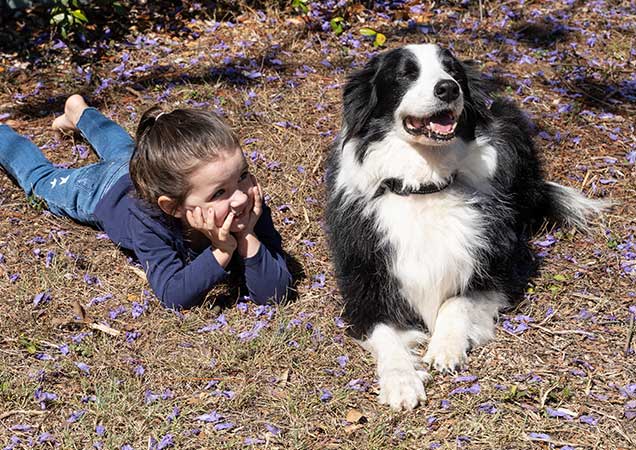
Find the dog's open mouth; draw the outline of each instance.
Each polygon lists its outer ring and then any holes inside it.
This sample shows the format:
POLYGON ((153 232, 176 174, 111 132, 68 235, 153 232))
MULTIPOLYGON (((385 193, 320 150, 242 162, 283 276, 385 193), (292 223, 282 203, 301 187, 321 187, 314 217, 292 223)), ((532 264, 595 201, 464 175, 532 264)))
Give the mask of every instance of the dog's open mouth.
POLYGON ((457 125, 457 121, 454 113, 449 110, 445 110, 436 113, 428 117, 421 117, 407 116, 403 121, 403 126, 408 133, 415 136, 426 136, 431 139, 444 141, 451 140, 455 135, 455 130, 457 125))

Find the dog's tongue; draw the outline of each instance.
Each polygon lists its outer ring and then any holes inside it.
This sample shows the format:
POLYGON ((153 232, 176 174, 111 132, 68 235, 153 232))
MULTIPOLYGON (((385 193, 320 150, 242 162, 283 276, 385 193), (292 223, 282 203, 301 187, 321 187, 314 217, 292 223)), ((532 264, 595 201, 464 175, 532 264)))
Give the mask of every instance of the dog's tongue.
POLYGON ((440 134, 447 134, 453 132, 453 126, 455 122, 451 114, 447 112, 436 114, 430 118, 430 127, 433 132, 440 134))

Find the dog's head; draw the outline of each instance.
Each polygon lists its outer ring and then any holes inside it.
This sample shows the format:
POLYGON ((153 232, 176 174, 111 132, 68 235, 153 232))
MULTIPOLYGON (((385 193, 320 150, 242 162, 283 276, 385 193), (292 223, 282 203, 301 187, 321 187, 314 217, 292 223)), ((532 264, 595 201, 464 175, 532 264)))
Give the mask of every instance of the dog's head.
POLYGON ((449 51, 432 44, 412 45, 382 53, 372 58, 363 69, 352 74, 348 79, 344 89, 344 142, 355 137, 363 138, 366 143, 382 139, 387 133, 392 132, 407 142, 426 147, 441 147, 449 145, 458 137, 468 141, 475 138, 475 128, 478 123, 485 120, 488 114, 488 100, 479 72, 474 69, 472 63, 459 61, 449 51))

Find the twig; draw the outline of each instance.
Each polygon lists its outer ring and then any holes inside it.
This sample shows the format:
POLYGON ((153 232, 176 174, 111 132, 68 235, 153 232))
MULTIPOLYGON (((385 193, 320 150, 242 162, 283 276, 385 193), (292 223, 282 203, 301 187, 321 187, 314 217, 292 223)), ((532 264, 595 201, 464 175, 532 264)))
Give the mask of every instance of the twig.
POLYGON ((626 342, 624 350, 625 355, 628 355, 631 347, 631 343, 633 339, 635 327, 635 315, 632 314, 630 317, 630 321, 628 333, 626 342))
POLYGON ((579 334, 589 336, 594 336, 594 333, 581 330, 550 330, 544 327, 534 324, 527 324, 531 327, 539 329, 547 333, 555 335, 575 334, 579 334))
POLYGON ((34 410, 12 410, 7 412, 0 414, 0 420, 2 420, 11 416, 19 414, 28 415, 42 415, 46 414, 46 411, 34 410))

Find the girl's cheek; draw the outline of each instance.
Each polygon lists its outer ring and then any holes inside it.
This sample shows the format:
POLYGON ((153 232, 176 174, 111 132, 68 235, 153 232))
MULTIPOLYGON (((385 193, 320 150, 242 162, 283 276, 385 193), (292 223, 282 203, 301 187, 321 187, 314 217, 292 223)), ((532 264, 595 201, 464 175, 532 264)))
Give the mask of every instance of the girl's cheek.
POLYGON ((215 212, 215 218, 217 227, 221 227, 223 224, 226 218, 229 211, 228 205, 226 204, 216 204, 214 205, 213 205, 215 212))

